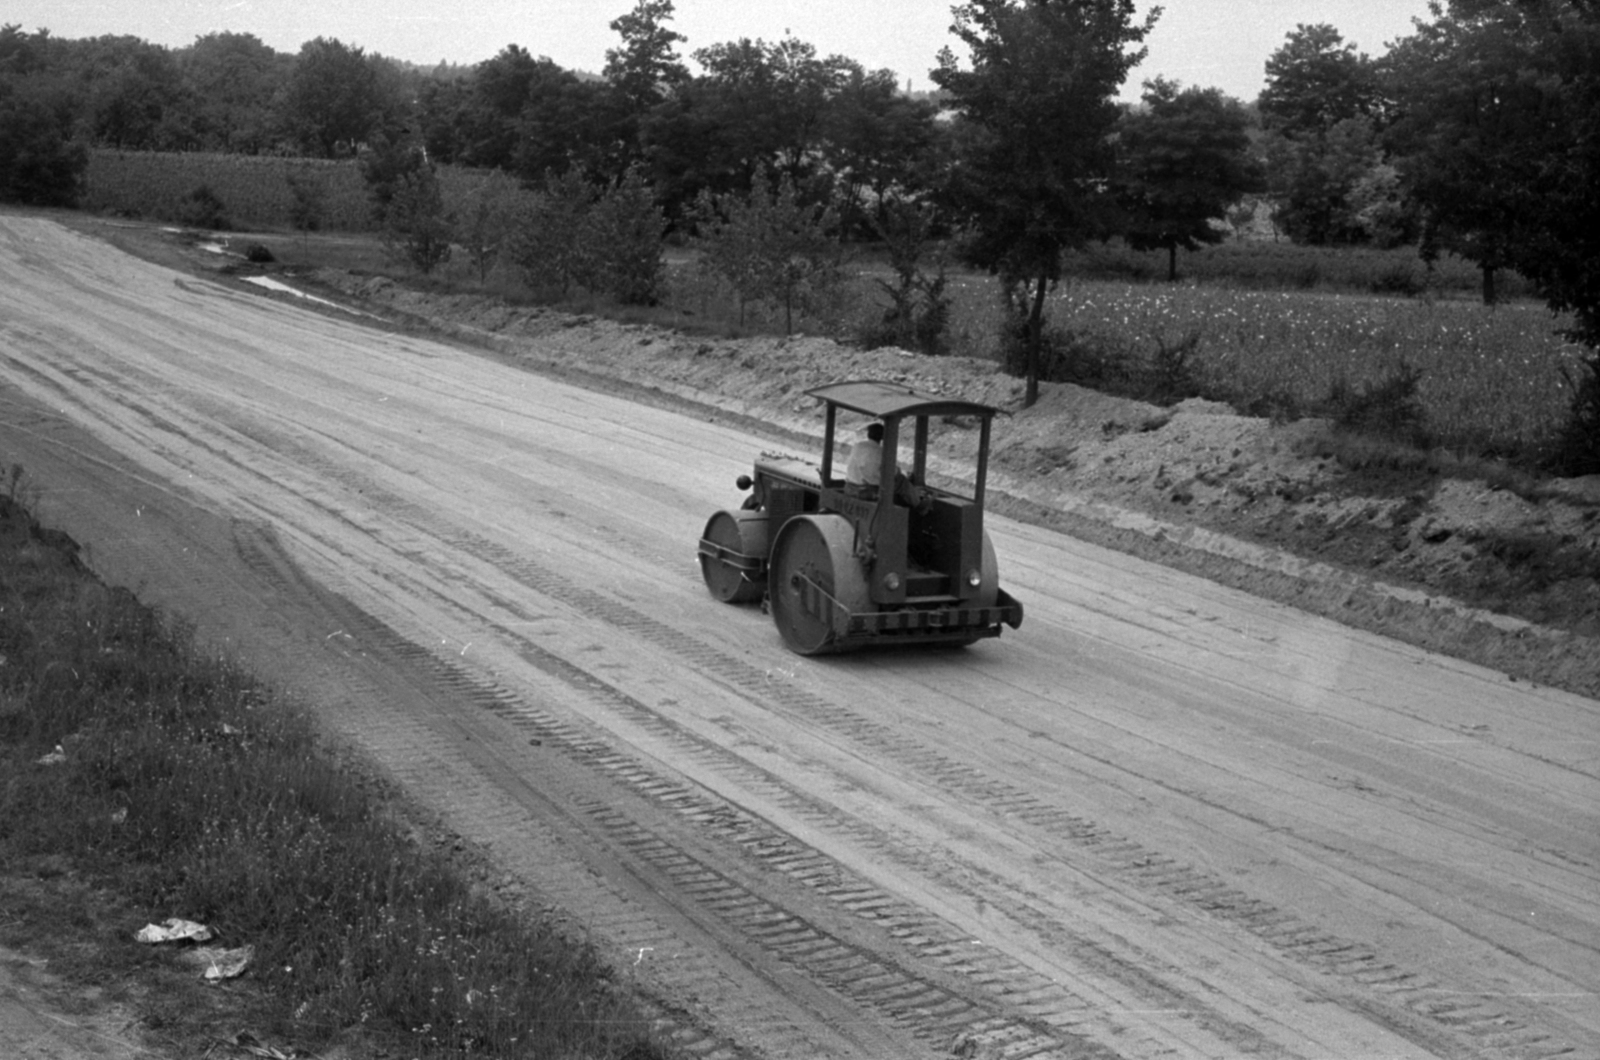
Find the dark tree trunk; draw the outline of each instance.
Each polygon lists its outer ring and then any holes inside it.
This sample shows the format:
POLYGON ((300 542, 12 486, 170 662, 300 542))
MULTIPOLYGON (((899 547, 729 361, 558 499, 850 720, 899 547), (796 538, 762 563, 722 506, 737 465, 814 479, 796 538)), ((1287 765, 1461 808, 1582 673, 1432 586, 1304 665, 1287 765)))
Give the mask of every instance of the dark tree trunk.
POLYGON ((1497 266, 1490 264, 1484 264, 1480 266, 1482 282, 1481 286, 1482 300, 1483 304, 1491 306, 1495 305, 1497 301, 1497 296, 1495 284, 1495 275, 1497 271, 1497 266))
POLYGON ((1175 282, 1177 278, 1176 263, 1176 258, 1177 246, 1176 242, 1168 242, 1169 264, 1168 282, 1175 282))
POLYGON ((1038 278, 1028 320, 1028 339, 1026 381, 1024 408, 1032 407, 1037 401, 1039 393, 1039 371, 1042 340, 1042 313, 1048 282, 1048 274, 1042 273, 1038 278))

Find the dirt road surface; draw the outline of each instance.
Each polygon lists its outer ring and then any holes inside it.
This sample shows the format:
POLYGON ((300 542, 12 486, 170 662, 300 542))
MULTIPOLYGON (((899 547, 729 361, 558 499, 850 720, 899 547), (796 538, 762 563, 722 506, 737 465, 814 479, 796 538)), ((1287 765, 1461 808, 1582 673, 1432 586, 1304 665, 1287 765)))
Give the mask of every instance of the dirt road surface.
POLYGON ((701 585, 693 546, 709 513, 739 501, 732 481, 769 442, 709 420, 562 383, 468 351, 146 264, 42 220, 0 216, 0 459, 26 467, 44 520, 76 537, 95 571, 177 614, 266 676, 302 692, 326 719, 499 865, 498 885, 585 924, 619 970, 655 996, 701 1055, 773 1057, 1493 1057, 1600 1056, 1600 733, 1596 703, 1383 640, 1012 520, 992 521, 1003 584, 1028 607, 1022 630, 965 650, 804 660, 788 653, 759 609, 716 604, 701 585))

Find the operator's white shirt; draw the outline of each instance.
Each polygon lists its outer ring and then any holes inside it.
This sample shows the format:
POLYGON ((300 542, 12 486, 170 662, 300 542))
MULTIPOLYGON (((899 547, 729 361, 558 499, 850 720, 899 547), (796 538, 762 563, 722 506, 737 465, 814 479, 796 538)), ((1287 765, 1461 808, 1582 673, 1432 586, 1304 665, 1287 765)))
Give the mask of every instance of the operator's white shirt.
POLYGON ((846 484, 876 486, 880 484, 880 476, 882 457, 882 444, 864 437, 852 443, 846 473, 846 484))

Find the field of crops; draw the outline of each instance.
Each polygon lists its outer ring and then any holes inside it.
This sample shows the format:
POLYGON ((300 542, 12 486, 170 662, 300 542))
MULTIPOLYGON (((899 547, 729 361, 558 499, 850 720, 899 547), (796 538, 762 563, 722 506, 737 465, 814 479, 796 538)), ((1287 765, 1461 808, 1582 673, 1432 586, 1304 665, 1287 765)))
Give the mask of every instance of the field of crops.
MULTIPOLYGON (((1422 261, 1413 245, 1385 249, 1363 246, 1314 247, 1262 237, 1245 240, 1231 240, 1178 254, 1179 279, 1185 281, 1260 290, 1345 291, 1383 294, 1479 297, 1482 275, 1474 263, 1444 252, 1431 264, 1422 261)), ((1168 265, 1166 250, 1136 251, 1117 239, 1069 253, 1064 262, 1067 273, 1081 278, 1123 282, 1165 281, 1168 265)), ((1495 283, 1498 294, 1506 298, 1530 297, 1533 293, 1530 282, 1511 270, 1498 270, 1495 283)))
MULTIPOLYGON (((1426 299, 1283 291, 1254 291, 1194 284, 1123 284, 1081 281, 1066 283, 1049 305, 1050 322, 1093 348, 1149 363, 1161 347, 1191 346, 1190 367, 1206 395, 1259 411, 1313 411, 1339 381, 1356 388, 1381 382, 1404 367, 1421 371, 1418 391, 1427 430, 1436 443, 1461 453, 1527 456, 1540 447, 1565 416, 1570 395, 1562 383, 1561 367, 1576 368, 1580 351, 1557 335, 1562 322, 1537 302, 1523 300, 1489 307, 1467 299, 1426 299)), ((1001 317, 993 280, 986 277, 962 277, 952 281, 959 345, 968 355, 991 349, 1001 317)))
MULTIPOLYGON (((220 201, 227 228, 289 230, 295 227, 292 211, 295 202, 292 181, 315 189, 320 201, 320 230, 362 232, 375 231, 371 202, 357 161, 199 153, 126 152, 102 149, 91 152, 82 206, 89 211, 127 217, 190 223, 194 209, 188 198, 203 185, 220 201)), ((448 202, 465 202, 473 190, 490 178, 486 173, 442 166, 438 173, 448 202)))

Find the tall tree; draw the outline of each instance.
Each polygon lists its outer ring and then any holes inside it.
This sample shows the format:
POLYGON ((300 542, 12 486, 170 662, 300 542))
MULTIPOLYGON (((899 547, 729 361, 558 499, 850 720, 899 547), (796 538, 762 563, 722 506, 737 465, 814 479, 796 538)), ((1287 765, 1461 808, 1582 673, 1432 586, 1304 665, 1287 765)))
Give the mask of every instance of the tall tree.
POLYGON ((348 46, 337 39, 319 37, 302 45, 282 102, 283 123, 305 150, 330 158, 340 150, 354 150, 378 125, 384 113, 376 71, 361 48, 348 46))
POLYGON ((473 105, 470 75, 454 75, 431 78, 422 85, 417 97, 418 129, 429 156, 446 165, 463 161, 470 142, 469 129, 473 105))
POLYGON ((675 47, 688 39, 664 25, 674 17, 673 0, 637 0, 634 9, 610 22, 609 27, 622 37, 622 47, 606 51, 605 78, 623 98, 630 112, 641 115, 690 78, 689 74, 676 52, 675 47))
POLYGON ((193 113, 191 124, 198 144, 202 149, 256 154, 268 151, 276 140, 273 107, 275 95, 284 89, 294 65, 293 56, 280 54, 251 34, 222 32, 202 36, 177 56, 192 102, 193 113))
POLYGON ((87 118, 94 141, 116 147, 130 149, 179 149, 193 146, 184 118, 187 112, 185 87, 176 61, 167 49, 131 36, 104 36, 75 42, 76 76, 81 80, 88 105, 87 118))
POLYGON ((1044 302, 1060 277, 1062 252, 1108 232, 1110 222, 1105 182, 1112 174, 1114 154, 1109 136, 1120 114, 1113 97, 1129 71, 1146 53, 1139 45, 1154 25, 1159 8, 1137 23, 1133 0, 978 0, 954 7, 952 33, 970 49, 970 68, 963 68, 947 46, 932 76, 967 129, 947 186, 948 204, 975 232, 962 251, 969 262, 999 275, 1008 297, 1026 294, 1025 341, 1026 404, 1037 401, 1044 302))
POLYGON ((838 55, 819 59, 813 46, 791 37, 775 44, 746 38, 702 48, 693 54, 705 73, 681 85, 642 120, 640 138, 658 193, 673 215, 681 217, 702 191, 748 193, 758 169, 779 171, 790 178, 805 200, 819 199, 814 187, 829 111, 850 64, 838 55))
POLYGON ((612 138, 612 116, 603 104, 610 90, 604 83, 583 80, 546 57, 536 57, 515 43, 475 68, 466 86, 458 91, 442 91, 428 98, 429 110, 423 119, 426 140, 449 147, 455 160, 476 167, 506 169, 533 183, 542 181, 547 170, 561 172, 575 164, 600 171, 612 138), (445 128, 454 120, 455 129, 445 128))
POLYGON ((48 49, 50 42, 46 30, 28 36, 16 25, 0 25, 0 201, 53 206, 75 206, 88 160, 86 145, 74 138, 75 101, 65 85, 49 73, 48 49))
POLYGON ((849 61, 826 113, 822 141, 822 154, 835 178, 842 225, 848 231, 869 233, 886 219, 886 204, 894 191, 904 196, 924 191, 923 163, 935 138, 936 105, 901 94, 895 72, 885 69, 870 72, 849 61))
MULTIPOLYGON (((1433 3, 1431 22, 1417 24, 1415 34, 1397 43, 1384 66, 1385 81, 1398 117, 1386 136, 1408 191, 1425 213, 1425 250, 1448 249, 1477 263, 1482 273, 1484 302, 1495 301, 1495 273, 1523 256, 1515 245, 1542 242, 1549 194, 1556 192, 1562 214, 1581 207, 1559 174, 1575 160, 1581 172, 1586 125, 1590 151, 1595 150, 1593 109, 1596 73, 1582 64, 1596 61, 1594 15, 1583 18, 1581 4, 1538 1, 1524 3, 1433 3)), ((1600 194, 1592 184, 1586 195, 1600 194)))
POLYGON ((1572 379, 1572 412, 1558 442, 1553 465, 1564 474, 1600 474, 1600 178, 1600 11, 1591 0, 1453 0, 1429 5, 1433 20, 1395 50, 1414 61, 1394 64, 1399 115, 1393 137, 1403 175, 1413 195, 1420 200, 1434 230, 1484 267, 1490 262, 1510 266, 1529 278, 1552 308, 1574 314, 1570 335, 1590 348, 1582 371, 1572 379))
POLYGON ((1350 242, 1365 239, 1365 229, 1351 219, 1356 211, 1350 200, 1355 189, 1383 159, 1374 137, 1379 110, 1375 64, 1329 24, 1300 24, 1266 62, 1266 84, 1257 103, 1267 134, 1265 145, 1276 222, 1295 240, 1317 244, 1350 242))
POLYGON ((1177 250, 1190 250, 1222 241, 1222 229, 1212 224, 1246 193, 1261 189, 1261 169, 1250 153, 1249 118, 1241 103, 1216 89, 1180 88, 1176 83, 1159 78, 1145 83, 1142 108, 1130 110, 1119 123, 1118 140, 1120 159, 1117 181, 1118 197, 1128 215, 1127 240, 1137 249, 1166 249, 1169 260, 1168 279, 1177 279, 1177 250))
POLYGON ((600 82, 587 81, 542 59, 549 69, 530 85, 530 95, 515 125, 516 144, 510 168, 530 183, 541 179, 546 172, 562 172, 574 166, 606 180, 618 165, 614 119, 608 86, 600 82))
POLYGON ((1270 135, 1263 141, 1268 165, 1268 185, 1275 209, 1274 222, 1295 241, 1316 245, 1341 245, 1365 242, 1369 233, 1358 214, 1366 203, 1359 190, 1376 177, 1375 171, 1384 164, 1381 147, 1370 118, 1360 117, 1341 120, 1324 133, 1299 136, 1270 135))
POLYGON ((1288 135, 1326 134, 1337 122, 1370 114, 1377 96, 1372 61, 1344 39, 1337 29, 1327 24, 1299 24, 1266 62, 1266 85, 1257 101, 1264 123, 1288 135))
POLYGON ((789 36, 776 44, 747 39, 702 48, 693 55, 706 71, 705 79, 718 120, 725 126, 725 144, 732 156, 726 161, 740 172, 740 187, 749 187, 756 168, 777 168, 798 185, 809 175, 821 136, 828 106, 845 75, 848 61, 838 56, 819 58, 813 45, 789 36))

